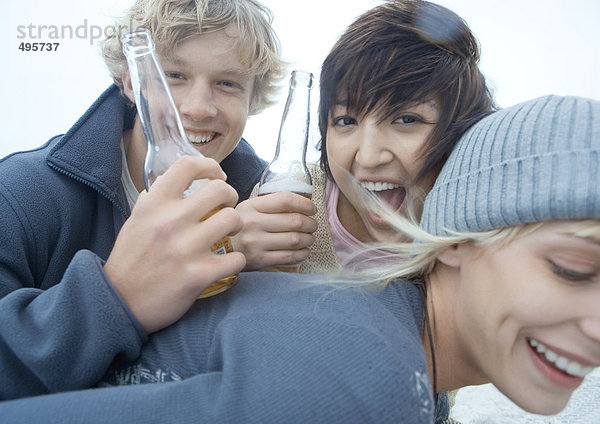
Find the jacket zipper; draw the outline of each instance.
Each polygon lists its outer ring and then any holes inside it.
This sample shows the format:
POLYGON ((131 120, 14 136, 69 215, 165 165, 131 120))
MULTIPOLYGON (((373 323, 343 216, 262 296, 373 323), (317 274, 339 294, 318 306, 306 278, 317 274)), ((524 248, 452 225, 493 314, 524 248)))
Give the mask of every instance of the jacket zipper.
POLYGON ((77 181, 91 188, 107 199, 112 204, 120 211, 126 220, 129 214, 124 210, 122 206, 112 199, 107 195, 99 188, 88 181, 72 173, 61 168, 49 161, 46 162, 52 169, 77 181))

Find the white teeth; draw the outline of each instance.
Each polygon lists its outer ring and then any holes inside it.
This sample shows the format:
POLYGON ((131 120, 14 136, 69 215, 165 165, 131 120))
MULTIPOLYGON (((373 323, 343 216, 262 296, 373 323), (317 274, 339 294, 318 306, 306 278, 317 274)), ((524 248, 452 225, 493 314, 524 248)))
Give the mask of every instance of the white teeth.
POLYGON ((551 362, 555 363, 559 359, 559 355, 552 351, 546 349, 545 354, 546 359, 551 362))
POLYGON ((214 133, 210 135, 195 135, 187 133, 186 134, 191 143, 200 143, 202 144, 210 142, 214 137, 215 135, 214 133))
POLYGON ((549 349, 544 345, 533 339, 529 339, 528 342, 539 354, 543 354, 548 362, 553 363, 555 367, 571 375, 582 378, 591 372, 595 368, 591 367, 585 366, 575 361, 570 360, 557 354, 549 349))
POLYGON ((564 370, 566 373, 580 377, 585 377, 590 371, 591 373, 591 368, 589 367, 583 367, 579 364, 575 362, 571 362, 569 365, 564 368, 564 370))
POLYGON ((401 185, 387 182, 368 182, 364 181, 366 182, 361 182, 360 185, 364 188, 371 191, 382 191, 399 188, 400 186, 401 185))

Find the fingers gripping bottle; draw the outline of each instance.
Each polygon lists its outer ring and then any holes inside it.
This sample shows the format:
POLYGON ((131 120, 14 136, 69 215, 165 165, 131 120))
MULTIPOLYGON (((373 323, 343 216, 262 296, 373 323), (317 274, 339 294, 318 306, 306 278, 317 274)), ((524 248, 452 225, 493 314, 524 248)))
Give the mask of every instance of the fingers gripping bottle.
MULTIPOLYGON (((150 33, 146 28, 126 33, 121 37, 123 52, 127 61, 137 109, 147 143, 147 150, 144 167, 144 180, 146 189, 180 157, 184 155, 204 156, 189 143, 187 138, 163 71, 158 59, 150 33)), ((224 291, 233 286, 238 281, 238 275, 232 275, 214 283, 205 290, 199 297, 208 297, 224 291)), ((229 238, 223 238, 212 246, 212 251, 219 255, 233 251, 229 238)), ((183 194, 185 198, 195 191, 209 180, 195 180, 183 194)), ((205 219, 216 213, 218 209, 211 212, 205 219)))
MULTIPOLYGON (((290 191, 311 199, 313 190, 311 176, 306 165, 306 153, 308 140, 310 117, 310 95, 313 77, 312 73, 296 70, 291 73, 288 98, 284 110, 278 138, 275 156, 261 177, 258 194, 259 196, 277 192, 290 191)), ((267 268, 261 270, 268 271, 299 272, 301 263, 267 268)))

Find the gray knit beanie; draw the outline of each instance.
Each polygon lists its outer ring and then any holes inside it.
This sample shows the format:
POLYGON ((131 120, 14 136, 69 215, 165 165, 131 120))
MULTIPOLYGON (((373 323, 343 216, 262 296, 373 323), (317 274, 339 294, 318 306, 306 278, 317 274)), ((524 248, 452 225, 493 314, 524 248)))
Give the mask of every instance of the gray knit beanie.
POLYGON ((459 231, 476 232, 533 222, 556 219, 600 218, 600 101, 575 97, 546 96, 495 112, 472 127, 458 142, 426 199, 420 225, 432 235, 446 235, 444 228, 459 231))

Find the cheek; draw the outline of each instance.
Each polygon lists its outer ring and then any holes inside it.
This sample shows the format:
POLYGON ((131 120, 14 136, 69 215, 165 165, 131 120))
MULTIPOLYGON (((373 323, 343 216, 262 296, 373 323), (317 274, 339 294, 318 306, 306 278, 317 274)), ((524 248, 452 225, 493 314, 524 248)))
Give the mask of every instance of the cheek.
POLYGON ((467 355, 473 363, 489 378, 505 375, 507 366, 511 366, 515 348, 518 348, 519 335, 524 323, 529 321, 520 314, 522 311, 515 307, 515 298, 519 295, 513 291, 502 270, 491 267, 483 266, 476 268, 472 268, 468 271, 461 271, 459 284, 456 288, 456 302, 454 306, 456 313, 456 323, 459 334, 458 338, 463 342, 467 355))
POLYGON ((532 269, 525 259, 526 254, 507 248, 498 253, 469 258, 469 262, 476 265, 466 267, 461 279, 468 282, 462 288, 465 297, 471 296, 472 307, 476 308, 482 320, 486 321, 495 328, 499 337, 508 343, 521 331, 529 327, 542 324, 547 316, 552 313, 548 308, 550 304, 546 297, 548 292, 544 287, 540 269, 532 269))
POLYGON ((175 106, 181 118, 183 119, 184 115, 182 111, 182 107, 186 102, 186 94, 190 92, 183 88, 183 85, 179 84, 180 85, 170 86, 170 90, 172 95, 175 106))
POLYGON ((224 117, 231 131, 235 134, 241 136, 245 127, 249 114, 249 104, 244 97, 244 99, 230 99, 227 101, 221 103, 220 107, 222 116, 224 117))
MULTIPOLYGON (((416 180, 419 174, 424 165, 425 161, 419 154, 421 150, 406 150, 399 148, 394 151, 394 154, 399 162, 401 163, 407 178, 412 182, 416 184, 418 182, 419 186, 423 186, 422 182, 416 180)), ((432 179, 435 181, 435 178, 432 179)))
MULTIPOLYGON (((356 191, 354 178, 345 166, 340 161, 339 155, 334 155, 337 157, 331 158, 328 152, 329 166, 334 181, 343 196, 340 196, 340 202, 343 198, 351 204, 353 208, 360 209, 360 205, 362 205, 360 194, 356 191)), ((333 149, 334 152, 337 149, 333 149)))
POLYGON ((505 315, 506 309, 516 294, 511 287, 512 276, 510 264, 501 264, 489 257, 474 255, 467 255, 459 271, 459 279, 460 283, 457 290, 464 305, 463 312, 479 315, 484 320, 494 315, 505 315))
POLYGON ((396 158, 402 165, 405 171, 414 182, 425 163, 425 159, 422 153, 427 141, 429 132, 419 131, 409 133, 398 131, 393 128, 389 128, 381 137, 385 137, 386 143, 391 149, 396 158))
POLYGON ((342 189, 345 187, 345 183, 348 179, 347 172, 344 167, 342 167, 337 158, 331 156, 328 151, 328 156, 329 166, 331 173, 335 183, 342 189))
POLYGON ((349 143, 344 143, 342 138, 337 135, 332 131, 327 132, 326 150, 327 158, 333 173, 334 166, 342 170, 350 171, 353 157, 352 149, 349 143))
POLYGON ((169 84, 169 88, 171 92, 174 101, 177 106, 181 103, 181 99, 185 96, 186 92, 187 91, 183 88, 183 84, 169 84))
POLYGON ((344 146, 339 137, 332 137, 328 136, 326 146, 327 157, 332 176, 335 183, 346 198, 350 199, 355 197, 355 193, 352 172, 353 155, 349 146, 344 146))

